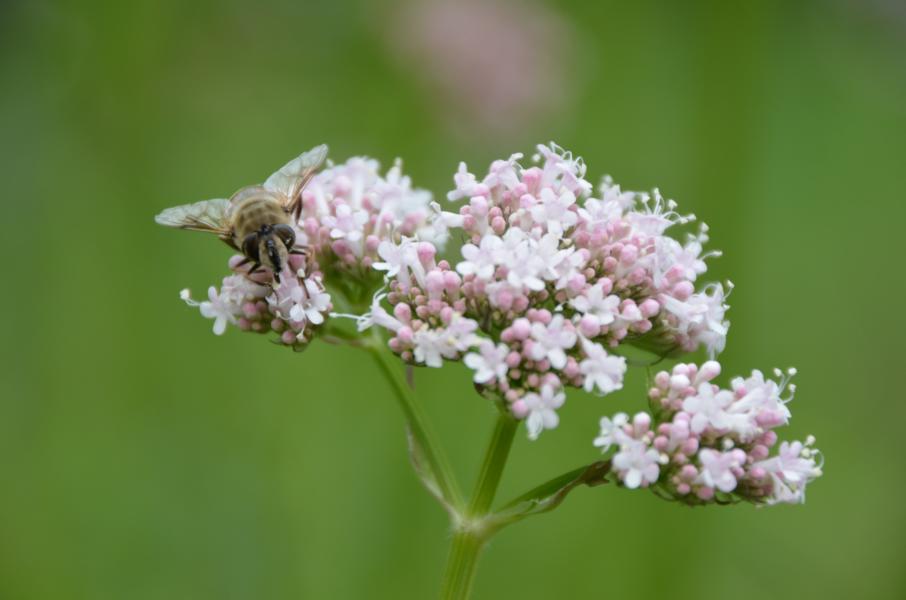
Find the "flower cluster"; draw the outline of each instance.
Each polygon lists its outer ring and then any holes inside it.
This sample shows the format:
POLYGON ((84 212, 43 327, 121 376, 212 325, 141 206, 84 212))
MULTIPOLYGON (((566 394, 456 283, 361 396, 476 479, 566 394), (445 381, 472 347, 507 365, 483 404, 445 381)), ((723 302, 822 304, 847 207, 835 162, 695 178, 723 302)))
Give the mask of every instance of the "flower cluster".
POLYGON ((380 174, 378 161, 364 157, 354 157, 341 164, 328 166, 315 175, 303 191, 300 219, 293 223, 297 248, 305 248, 307 259, 291 255, 289 276, 282 277, 279 284, 265 267, 250 277, 240 255, 230 259, 230 269, 234 272, 224 279, 219 291, 212 285, 207 301, 194 302, 185 290, 181 295, 190 305, 199 307, 203 315, 215 320, 214 332, 220 335, 229 323, 246 331, 277 332, 282 343, 298 349, 311 340, 316 328, 323 323, 333 307, 323 284, 329 284, 332 293, 353 304, 370 295, 381 281, 372 267, 380 244, 416 236, 442 246, 447 236, 442 219, 436 218, 441 210, 427 191, 413 188, 409 177, 402 175, 400 160, 384 175, 380 174))
POLYGON ((652 413, 640 412, 631 419, 624 412, 601 420, 601 431, 594 444, 606 452, 612 447, 617 448, 611 462, 619 478, 627 488, 650 487, 663 496, 689 504, 743 500, 761 504, 804 502, 806 485, 821 474, 820 453, 812 447, 814 440, 810 435, 806 442, 782 442, 776 454, 769 455, 779 439, 774 429, 788 423, 791 414, 786 405, 792 398, 796 387, 788 382, 796 370, 775 372, 780 381, 768 380, 757 369, 747 378, 733 378, 729 391, 711 383, 721 370, 719 363, 710 360, 699 367, 694 364, 678 364, 671 372, 663 371, 657 374, 649 394, 652 413))
POLYGON ((240 255, 230 258, 232 274, 224 278, 219 290, 213 286, 209 287, 207 300, 200 302, 193 300, 187 288, 179 294, 188 305, 198 307, 203 316, 214 320, 213 330, 216 335, 222 335, 229 323, 243 330, 260 333, 277 332, 281 343, 301 350, 313 337, 319 326, 323 324, 332 307, 330 296, 325 291, 318 273, 307 277, 303 256, 291 256, 278 285, 273 285, 271 272, 262 270, 249 275, 249 267, 240 255))
POLYGON ((606 394, 621 388, 626 360, 607 352, 628 341, 661 353, 704 346, 713 354, 722 350, 728 325, 724 318, 726 296, 722 285, 713 283, 696 292, 695 281, 706 269, 704 259, 717 253, 703 253, 707 229, 703 226, 683 244, 664 234, 670 227, 687 223, 695 217, 678 215, 674 203, 663 199, 656 189, 652 195, 623 191, 605 177, 598 197, 592 197, 593 187, 585 178, 585 162, 553 144, 539 147, 532 167, 521 166, 521 153, 493 162, 481 181, 462 163, 454 177, 455 187, 448 195, 449 201, 467 200, 457 213, 443 212, 433 218, 436 230, 460 229, 468 239, 455 266, 435 259, 436 249, 427 240, 382 241, 377 250, 381 260, 372 266, 387 273, 392 314, 382 321, 394 334, 389 346, 406 361, 440 367, 442 360, 462 359, 474 372, 475 383, 501 397, 516 417, 527 419, 530 438, 558 424, 556 411, 563 403, 566 385, 606 394))
POLYGON ((311 248, 313 259, 329 280, 365 279, 365 287, 378 285, 370 268, 377 259, 377 251, 380 244, 389 240, 398 241, 402 236, 417 237, 441 244, 445 238, 445 232, 434 227, 439 205, 432 204, 430 191, 413 188, 409 176, 403 176, 399 159, 383 177, 380 173, 378 161, 364 157, 354 157, 342 164, 328 167, 317 174, 302 193, 302 206, 297 243, 311 248))

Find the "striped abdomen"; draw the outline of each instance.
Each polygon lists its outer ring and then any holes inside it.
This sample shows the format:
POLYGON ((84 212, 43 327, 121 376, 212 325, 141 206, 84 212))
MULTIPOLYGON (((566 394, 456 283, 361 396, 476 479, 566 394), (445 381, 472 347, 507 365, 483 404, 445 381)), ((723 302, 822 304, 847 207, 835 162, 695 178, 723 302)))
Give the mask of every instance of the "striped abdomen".
POLYGON ((244 240, 249 234, 257 232, 265 225, 290 224, 292 220, 284 208, 284 200, 281 195, 275 193, 259 187, 241 189, 231 200, 231 219, 234 238, 238 241, 244 240))

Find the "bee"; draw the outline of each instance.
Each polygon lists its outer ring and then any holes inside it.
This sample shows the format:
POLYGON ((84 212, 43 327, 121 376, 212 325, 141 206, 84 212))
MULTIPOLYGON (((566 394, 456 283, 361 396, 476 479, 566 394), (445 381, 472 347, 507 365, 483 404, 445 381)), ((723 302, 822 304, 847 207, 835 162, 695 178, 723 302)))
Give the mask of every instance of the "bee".
POLYGON ((167 208, 154 218, 161 225, 187 230, 214 233, 227 244, 244 255, 241 265, 252 263, 247 275, 252 275, 262 266, 271 269, 277 284, 290 254, 305 254, 295 247, 295 232, 293 225, 301 215, 301 192, 326 159, 327 145, 320 145, 294 159, 268 178, 262 185, 247 186, 234 193, 230 199, 215 199, 167 208))

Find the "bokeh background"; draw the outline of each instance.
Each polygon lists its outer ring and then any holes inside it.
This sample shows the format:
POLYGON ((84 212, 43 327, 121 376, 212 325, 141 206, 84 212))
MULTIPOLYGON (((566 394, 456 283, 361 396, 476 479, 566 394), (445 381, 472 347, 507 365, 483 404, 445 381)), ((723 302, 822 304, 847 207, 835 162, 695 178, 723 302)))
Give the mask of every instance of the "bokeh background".
MULTIPOLYGON (((402 418, 372 363, 350 350, 318 344, 301 356, 236 330, 218 339, 205 321, 176 298, 186 285, 200 292, 224 274, 228 250, 215 242, 155 226, 151 217, 166 205, 231 194, 316 143, 329 142, 335 159, 366 153, 388 164, 399 155, 417 184, 443 197, 459 159, 481 170, 490 160, 552 139, 586 157, 594 180, 606 172, 634 190, 656 186, 713 226, 712 245, 726 254, 711 263, 711 277, 735 281, 725 374, 792 365, 801 370, 789 438, 815 433, 827 459, 825 476, 811 487, 805 507, 687 509, 647 494, 605 487, 577 490, 560 510, 504 531, 488 548, 477 577, 475 598, 901 598, 906 596, 906 458, 904 454, 904 191, 906 163, 906 8, 897 0, 771 1, 752 3, 538 1, 324 2, 6 0, 0 4, 0 174, 5 262, 0 400, 0 599, 131 599, 431 598, 437 591, 448 544, 445 518, 420 487, 406 460, 402 418)), ((600 415, 643 407, 644 381, 637 373, 619 394, 603 399, 571 394, 559 428, 530 445, 520 434, 501 493, 504 497, 596 457, 590 444, 600 415)), ((471 392, 467 372, 455 367, 417 374, 417 386, 464 480, 471 482, 492 423, 491 409, 471 392)))

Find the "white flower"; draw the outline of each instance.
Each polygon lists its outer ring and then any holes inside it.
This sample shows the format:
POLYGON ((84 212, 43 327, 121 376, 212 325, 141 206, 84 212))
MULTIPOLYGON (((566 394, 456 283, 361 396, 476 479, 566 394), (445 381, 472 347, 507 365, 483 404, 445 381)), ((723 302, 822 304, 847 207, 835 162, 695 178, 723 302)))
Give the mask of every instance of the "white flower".
POLYGON ((415 360, 428 366, 437 368, 442 366, 443 358, 454 359, 462 352, 473 346, 478 342, 478 338, 474 333, 477 328, 477 323, 473 320, 456 315, 447 327, 435 329, 424 327, 414 332, 413 337, 414 346, 413 351, 415 360))
POLYGON ((347 204, 338 204, 335 209, 336 216, 324 216, 323 223, 330 228, 330 236, 335 239, 346 239, 350 241, 356 241, 362 238, 364 226, 368 221, 369 217, 367 212, 363 210, 355 210, 347 204))
POLYGON ((541 277, 545 266, 526 233, 517 228, 511 228, 503 237, 503 244, 498 250, 498 263, 507 268, 507 282, 516 289, 523 290, 539 291, 544 289, 544 283, 541 277))
POLYGON ((415 240, 403 237, 399 244, 384 240, 378 245, 378 254, 384 261, 372 264, 375 270, 387 271, 386 277, 391 278, 396 276, 400 283, 405 289, 412 285, 410 271, 421 284, 425 275, 425 271, 418 258, 415 240))
POLYGON ((324 313, 330 308, 330 297, 317 282, 311 279, 304 279, 304 287, 298 286, 292 291, 292 297, 295 303, 289 314, 291 319, 296 322, 308 321, 314 325, 318 325, 324 322, 324 313))
POLYGON ((465 365, 475 371, 473 380, 477 383, 486 383, 495 379, 505 380, 508 369, 505 361, 510 349, 504 344, 495 345, 491 342, 485 341, 479 345, 479 353, 470 353, 465 355, 463 360, 465 365))
POLYGON ((593 186, 583 178, 587 168, 581 157, 573 158, 572 153, 551 142, 549 145, 540 144, 536 146, 539 155, 534 158, 538 161, 542 156, 544 160, 543 168, 544 174, 543 181, 550 185, 554 185, 556 177, 560 177, 560 184, 577 196, 583 196, 589 194, 593 186))
POLYGON ((208 291, 208 301, 204 301, 199 304, 201 314, 206 318, 214 319, 213 332, 216 335, 222 335, 225 331, 227 323, 236 323, 236 318, 235 314, 237 307, 231 303, 227 297, 218 294, 215 287, 211 286, 208 291))
POLYGON ((623 442, 618 453, 613 456, 612 465, 617 469, 625 486, 631 489, 649 485, 657 481, 660 473, 659 466, 660 457, 658 452, 642 441, 629 438, 623 442))
POLYGON ((627 218, 633 227, 642 234, 653 237, 663 235, 666 229, 675 224, 684 224, 694 219, 694 215, 683 216, 676 212, 677 203, 672 200, 665 200, 661 195, 658 189, 654 189, 652 193, 654 198, 654 204, 650 203, 651 197, 646 194, 642 194, 638 197, 642 205, 639 210, 628 213, 627 218))
POLYGON ((622 191, 620 185, 614 183, 612 178, 608 175, 603 177, 599 189, 602 198, 601 202, 606 205, 611 205, 622 214, 623 211, 630 209, 634 206, 638 198, 638 193, 631 191, 622 191))
POLYGON ((690 430, 697 435, 709 427, 717 430, 732 429, 734 424, 744 424, 744 417, 731 415, 726 411, 735 399, 734 393, 726 390, 719 390, 715 392, 715 386, 709 383, 702 383, 698 388, 697 394, 686 398, 683 402, 682 409, 691 415, 690 430))
POLYGON ((515 153, 510 156, 508 160, 496 160, 490 166, 488 174, 483 181, 484 185, 491 189, 500 186, 506 189, 511 189, 518 185, 520 181, 517 169, 520 169, 518 162, 524 155, 521 153, 515 153))
POLYGON ((478 184, 474 175, 468 171, 467 166, 465 162, 460 162, 457 173, 454 176, 455 189, 447 193, 447 200, 454 201, 464 198, 469 198, 475 195, 478 184))
POLYGON ((493 277, 497 262, 500 257, 500 250, 503 246, 503 241, 495 235, 489 234, 482 238, 479 246, 472 244, 465 244, 461 249, 462 256, 466 259, 456 264, 456 270, 463 275, 473 274, 480 279, 487 281, 493 277))
POLYGON ((706 485, 726 493, 733 491, 737 485, 737 479, 731 470, 741 467, 745 460, 747 454, 738 448, 725 452, 720 452, 706 447, 700 451, 698 457, 702 466, 699 480, 706 485))
POLYGON ((193 300, 188 289, 180 291, 180 298, 190 306, 199 307, 200 311, 204 317, 214 319, 213 332, 217 335, 223 335, 228 323, 236 324, 242 313, 242 306, 245 302, 258 300, 264 297, 267 292, 268 288, 250 281, 244 276, 235 274, 224 278, 219 293, 215 287, 211 286, 208 291, 208 300, 200 303, 193 300))
POLYGON ((427 241, 432 243, 439 248, 443 247, 449 238, 449 230, 452 228, 462 228, 463 224, 463 216, 457 213, 443 211, 439 203, 432 201, 429 205, 430 213, 427 223, 420 228, 416 233, 416 237, 420 240, 427 241))
POLYGON ((766 380, 760 371, 754 370, 749 378, 745 379, 740 377, 732 379, 731 386, 738 399, 730 406, 728 412, 745 417, 748 427, 737 430, 743 440, 748 440, 763 429, 759 426, 774 427, 787 424, 791 416, 786 404, 792 397, 792 391, 796 386, 790 385, 791 393, 789 398, 783 400, 780 396, 788 379, 783 379, 783 384, 779 385, 772 380, 766 380))
POLYGON ((598 283, 586 289, 581 295, 570 300, 569 304, 577 311, 593 318, 598 326, 605 326, 613 323, 619 311, 619 307, 621 300, 619 296, 613 295, 605 296, 603 284, 598 283))
POLYGON ((664 277, 668 271, 678 272, 679 276, 689 281, 695 281, 698 275, 706 272, 705 258, 721 256, 721 251, 711 251, 703 254, 703 245, 708 239, 706 225, 702 224, 699 235, 689 235, 686 245, 682 245, 676 240, 667 236, 660 236, 655 239, 655 253, 651 255, 654 262, 652 266, 653 280, 656 287, 660 287, 664 281, 664 277))
POLYGON ((729 322, 724 319, 725 313, 728 307, 725 303, 726 295, 721 284, 710 284, 703 292, 694 294, 684 302, 665 294, 660 294, 660 299, 665 310, 673 315, 677 321, 674 328, 679 334, 687 336, 694 343, 700 343, 705 346, 712 358, 724 349, 729 326, 729 322))
POLYGON ((538 225, 545 226, 548 232, 559 236, 566 230, 576 224, 578 220, 578 214, 570 209, 576 202, 575 194, 568 190, 564 190, 559 196, 555 195, 553 190, 549 188, 543 188, 540 194, 540 202, 531 207, 530 212, 533 219, 538 225))
POLYGON ((548 281, 557 281, 562 280, 562 286, 558 282, 558 287, 565 287, 565 283, 570 275, 576 271, 576 265, 581 263, 581 255, 578 261, 569 259, 575 255, 575 248, 560 249, 561 240, 558 234, 547 233, 538 241, 530 241, 532 252, 537 262, 539 276, 548 281))
POLYGON ((387 295, 383 287, 373 295, 372 302, 370 310, 361 315, 356 315, 336 313, 331 313, 330 317, 337 317, 350 318, 356 320, 357 331, 362 332, 376 325, 395 332, 402 328, 404 324, 390 314, 381 306, 381 302, 387 295))
POLYGON ((730 323, 725 320, 725 313, 729 307, 725 303, 726 295, 722 285, 718 283, 707 286, 702 294, 694 294, 688 302, 697 308, 694 309, 701 315, 701 319, 690 333, 692 339, 704 345, 712 358, 724 349, 730 323))
POLYGON ((438 330, 425 327, 414 332, 413 337, 413 342, 414 346, 413 351, 414 357, 417 362, 423 363, 430 367, 439 368, 442 366, 444 353, 448 351, 444 339, 442 330, 438 330))
POLYGON ((561 390, 557 390, 552 386, 548 384, 541 387, 540 394, 532 392, 526 394, 522 399, 528 412, 526 421, 528 438, 535 441, 543 430, 556 428, 559 422, 559 418, 555 410, 560 408, 565 401, 565 394, 561 390))
POLYGON ((405 258, 406 249, 403 245, 399 245, 385 240, 380 243, 378 249, 378 254, 383 260, 383 262, 375 262, 372 267, 377 270, 386 271, 386 277, 391 278, 400 273, 406 262, 406 256, 405 258))
POLYGON ((613 420, 608 417, 602 417, 600 421, 600 435, 594 439, 593 446, 601 448, 602 453, 607 452, 612 445, 621 445, 624 441, 629 439, 623 428, 629 421, 629 416, 625 413, 621 412, 614 415, 613 420))
POLYGON ((798 441, 792 443, 782 442, 777 456, 755 463, 755 467, 762 467, 771 477, 773 484, 772 496, 768 500, 768 504, 785 503, 804 503, 806 485, 822 474, 821 467, 816 460, 820 453, 808 447, 815 438, 810 438, 805 445, 798 441))
POLYGON ((567 357, 564 350, 574 347, 577 340, 577 334, 570 328, 565 328, 566 322, 563 316, 558 313, 547 326, 538 322, 533 323, 531 327, 531 336, 534 341, 531 351, 531 357, 535 360, 547 359, 555 369, 561 369, 567 364, 567 357))
POLYGON ((579 365, 584 378, 583 388, 590 393, 596 386, 602 394, 607 394, 622 388, 624 375, 627 368, 625 358, 608 354, 602 345, 583 339, 582 345, 586 358, 579 365))

